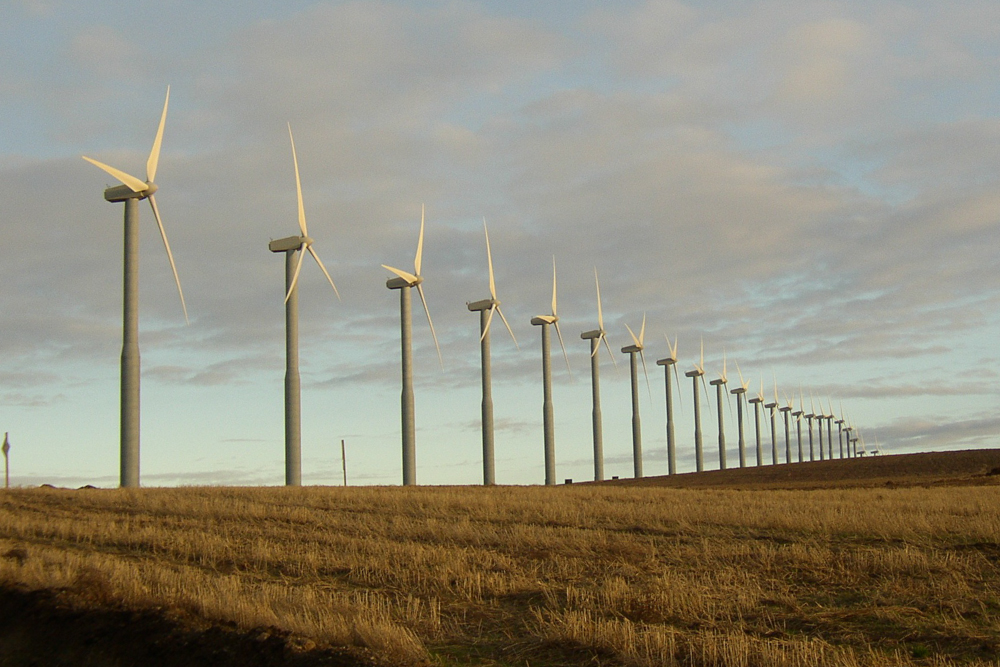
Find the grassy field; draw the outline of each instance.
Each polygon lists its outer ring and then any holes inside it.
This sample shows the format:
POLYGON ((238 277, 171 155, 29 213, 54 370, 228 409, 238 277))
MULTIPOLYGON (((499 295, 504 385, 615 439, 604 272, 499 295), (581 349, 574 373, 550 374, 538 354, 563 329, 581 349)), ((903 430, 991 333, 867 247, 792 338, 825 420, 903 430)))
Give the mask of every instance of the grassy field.
POLYGON ((227 624, 243 632, 282 629, 301 652, 340 646, 361 663, 464 665, 894 665, 995 664, 1000 650, 1000 488, 988 477, 979 486, 794 490, 733 490, 584 485, 518 488, 203 488, 120 490, 0 490, 0 586, 7 590, 55 590, 77 608, 147 610, 193 623, 227 624))

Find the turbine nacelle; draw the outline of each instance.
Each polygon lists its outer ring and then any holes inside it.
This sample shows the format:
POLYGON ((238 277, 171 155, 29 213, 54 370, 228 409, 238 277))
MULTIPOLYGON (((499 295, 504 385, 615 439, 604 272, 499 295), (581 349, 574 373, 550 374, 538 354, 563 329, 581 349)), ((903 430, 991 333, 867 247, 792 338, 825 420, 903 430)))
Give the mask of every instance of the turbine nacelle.
POLYGON ((121 185, 109 187, 104 191, 104 196, 107 202, 122 202, 131 199, 136 199, 141 200, 147 198, 158 190, 158 186, 153 183, 146 181, 144 190, 134 191, 129 185, 121 185))
POLYGON ((699 369, 694 369, 696 370, 687 371, 685 374, 686 377, 690 377, 692 378, 696 377, 700 377, 704 375, 704 371, 699 369))
POLYGON ((558 316, 550 315, 542 315, 533 317, 529 322, 533 325, 546 325, 553 324, 559 320, 558 316))
POLYGON ((270 251, 276 253, 285 252, 293 250, 303 249, 313 244, 313 238, 306 236, 292 236, 284 238, 270 241, 268 245, 270 251))
POLYGON ((501 305, 501 301, 494 299, 486 299, 478 301, 466 303, 468 310, 474 312, 488 310, 501 305))

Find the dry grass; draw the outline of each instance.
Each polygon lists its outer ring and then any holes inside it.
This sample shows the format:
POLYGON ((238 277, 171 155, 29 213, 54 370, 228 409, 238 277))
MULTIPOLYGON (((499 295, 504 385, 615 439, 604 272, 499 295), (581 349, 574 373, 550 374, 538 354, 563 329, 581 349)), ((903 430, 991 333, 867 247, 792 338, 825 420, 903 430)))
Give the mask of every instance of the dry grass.
POLYGON ((879 666, 993 664, 1000 645, 1000 487, 762 491, 740 491, 578 486, 551 488, 334 488, 272 489, 16 490, 0 493, 0 557, 0 584, 33 588, 71 588, 96 605, 176 609, 213 621, 231 621, 244 628, 275 625, 321 645, 366 646, 393 663, 532 665, 558 664, 771 666, 796 665, 879 666))

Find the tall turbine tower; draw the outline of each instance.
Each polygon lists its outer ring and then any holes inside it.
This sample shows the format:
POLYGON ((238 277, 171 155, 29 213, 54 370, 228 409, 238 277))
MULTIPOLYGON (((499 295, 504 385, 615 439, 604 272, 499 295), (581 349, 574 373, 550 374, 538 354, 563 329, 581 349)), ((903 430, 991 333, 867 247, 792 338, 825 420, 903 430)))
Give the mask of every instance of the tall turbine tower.
POLYGON ((423 277, 421 273, 424 230, 424 208, 422 204, 421 213, 421 222, 414 264, 414 272, 410 273, 387 265, 381 266, 397 276, 386 281, 386 287, 391 290, 396 289, 400 292, 402 389, 401 394, 401 422, 403 485, 416 485, 415 418, 412 367, 412 343, 411 288, 416 287, 423 306, 437 351, 440 363, 443 370, 443 362, 438 342, 422 287, 423 277))
POLYGON ((554 430, 554 421, 552 397, 552 384, 550 354, 550 342, 549 325, 554 325, 561 346, 568 371, 571 372, 567 353, 558 323, 557 308, 557 290, 555 257, 553 255, 553 279, 551 309, 551 314, 538 316, 531 319, 531 324, 541 327, 542 362, 543 378, 543 416, 545 485, 556 485, 554 430))
POLYGON ((704 470, 703 449, 703 442, 702 438, 700 405, 698 381, 701 377, 704 385, 704 347, 702 339, 700 362, 696 364, 694 369, 685 373, 686 377, 692 378, 693 384, 695 435, 696 469, 699 473, 704 470))
POLYGON ((666 339, 670 353, 668 357, 657 360, 657 364, 665 367, 666 422, 668 470, 668 474, 672 475, 676 474, 676 461, 675 428, 673 413, 672 388, 670 383, 671 369, 677 382, 678 391, 680 391, 679 378, 676 367, 677 357, 677 337, 671 347, 669 338, 666 339))
POLYGON ((822 412, 816 412, 812 404, 812 395, 811 398, 811 408, 814 413, 814 417, 817 421, 818 447, 821 461, 825 460, 825 455, 823 435, 823 416, 822 412))
POLYGON ((796 418, 797 439, 798 449, 798 462, 801 463, 804 461, 802 436, 801 421, 804 411, 801 399, 801 389, 800 391, 800 405, 798 410, 792 412, 792 416, 796 418))
POLYGON ((761 380, 761 386, 760 390, 756 396, 748 400, 748 402, 754 404, 755 431, 756 441, 756 466, 763 466, 763 454, 761 438, 760 419, 760 405, 764 402, 763 393, 763 385, 761 380))
POLYGON ((765 408, 769 410, 772 451, 772 465, 776 465, 779 463, 778 454, 778 448, 776 434, 776 409, 779 405, 777 392, 776 381, 775 382, 775 395, 773 401, 764 405, 765 408))
MULTIPOLYGON (((810 462, 815 460, 813 433, 812 421, 815 417, 815 410, 811 399, 811 412, 805 415, 808 425, 810 462)), ((802 398, 800 393, 800 403, 802 398)))
POLYGON ((641 435, 641 426, 639 412, 639 399, 636 354, 641 359, 648 390, 649 390, 649 381, 643 354, 644 346, 644 335, 646 318, 644 314, 638 338, 626 323, 625 325, 633 341, 632 345, 621 348, 622 352, 628 354, 630 358, 630 369, 632 404, 632 429, 633 451, 634 476, 637 480, 643 476, 641 435))
POLYGON ((595 266, 594 274, 597 295, 598 329, 580 333, 581 339, 590 341, 591 352, 592 392, 593 407, 592 418, 595 481, 604 480, 603 436, 599 376, 599 354, 600 344, 603 340, 614 365, 617 366, 604 330, 602 309, 597 271, 595 266))
POLYGON ((790 435, 790 423, 789 414, 793 407, 792 401, 788 400, 786 405, 779 410, 783 413, 785 440, 786 464, 792 463, 792 455, 790 435))
POLYGON ((9 438, 9 433, 5 431, 5 435, 2 446, 0 446, 4 459, 5 467, 5 488, 9 488, 9 453, 10 449, 9 438))
POLYGON ((726 358, 724 353, 724 362, 722 371, 719 378, 712 380, 709 384, 716 387, 717 398, 718 426, 718 439, 720 470, 725 470, 727 466, 723 403, 723 395, 725 391, 725 386, 727 382, 726 369, 726 358))
MULTIPOLYGON (((832 440, 832 427, 834 416, 832 406, 832 402, 829 402, 830 409, 829 413, 825 416, 827 423, 827 439, 829 450, 829 456, 832 461, 834 454, 832 440)), ((841 457, 842 459, 842 452, 841 457)))
POLYGON ((138 314, 139 210, 138 201, 148 198, 175 280, 186 322, 188 317, 179 278, 154 196, 158 189, 155 179, 169 99, 169 85, 160 121, 151 151, 147 160, 145 181, 85 156, 82 158, 120 181, 124 185, 109 187, 103 193, 107 202, 124 202, 123 341, 121 359, 120 430, 120 487, 138 487, 140 483, 140 358, 138 342, 138 314))
POLYGON ((499 313, 504 324, 516 345, 517 341, 499 306, 501 302, 497 300, 492 261, 487 227, 484 217, 484 227, 488 264, 490 298, 466 304, 470 312, 480 312, 481 344, 482 392, 482 429, 483 451, 484 485, 495 485, 495 479, 493 404, 492 400, 491 361, 489 329, 494 312, 499 313))
POLYGON ((298 223, 301 235, 269 241, 269 250, 274 253, 285 253, 286 296, 284 300, 286 311, 286 368, 284 389, 285 437, 285 485, 290 486, 301 486, 301 392, 299 370, 298 337, 298 299, 297 282, 305 254, 308 250, 340 299, 339 294, 329 274, 312 245, 314 241, 308 234, 294 140, 289 123, 288 127, 292 150, 295 175, 298 209, 298 223))
POLYGON ((739 435, 739 461, 740 468, 746 467, 746 455, 744 425, 743 410, 743 404, 746 399, 746 393, 749 385, 749 381, 745 381, 737 362, 737 367, 740 379, 740 387, 729 392, 737 396, 737 411, 739 435))

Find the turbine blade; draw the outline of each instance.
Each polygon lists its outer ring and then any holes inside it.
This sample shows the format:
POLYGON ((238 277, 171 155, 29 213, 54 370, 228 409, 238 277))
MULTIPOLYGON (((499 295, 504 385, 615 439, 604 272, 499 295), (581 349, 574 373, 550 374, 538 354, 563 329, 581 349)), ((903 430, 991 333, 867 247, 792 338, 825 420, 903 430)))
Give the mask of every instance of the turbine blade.
POLYGON ((308 236, 300 179, 299 169, 297 161, 297 156, 291 128, 289 122, 288 126, 293 156, 293 161, 296 181, 296 185, 298 209, 298 223, 303 236, 308 236))
POLYGON ((698 370, 704 373, 704 346, 703 335, 701 338, 700 351, 700 362, 698 367, 698 370))
POLYGON ((86 156, 82 156, 83 159, 98 167, 121 182, 128 187, 134 192, 139 193, 146 191, 149 185, 137 178, 117 169, 86 156))
POLYGON ((486 324, 482 331, 480 341, 482 341, 488 333, 491 323, 495 309, 495 305, 489 309, 489 314, 487 318, 486 324))
POLYGON ((644 336, 646 321, 646 313, 644 313, 641 327, 640 332, 638 339, 638 346, 641 347, 643 346, 644 336))
POLYGON ((297 282, 304 258, 304 251, 301 246, 299 249, 299 255, 293 277, 284 301, 286 304, 295 288, 297 284, 297 282))
MULTIPOLYGON (((318 255, 311 245, 307 246, 308 251, 312 256, 324 274, 327 278, 337 297, 340 301, 340 295, 330 275, 320 259, 318 255)), ((301 265, 302 258, 300 257, 299 265, 301 265)), ((295 274, 298 275, 298 267, 295 274)))
MULTIPOLYGON (((675 338, 673 344, 670 348, 671 357, 676 363, 677 357, 677 352, 678 338, 675 333, 675 338)), ((667 339, 668 345, 671 342, 667 339)))
POLYGON ((556 269, 555 256, 553 254, 553 278, 552 301, 552 315, 557 317, 557 290, 556 273, 556 269))
POLYGON ((610 356, 616 371, 618 370, 617 362, 613 353, 611 349, 610 345, 606 336, 601 336, 602 339, 610 356))
POLYGON ((727 382, 728 378, 727 377, 727 362, 726 351, 724 347, 723 369, 722 373, 721 378, 723 382, 727 382))
POLYGON ((146 166, 146 177, 148 182, 153 183, 157 169, 163 134, 169 99, 170 88, 168 84, 164 106, 155 139, 146 166))
POLYGON ((417 277, 412 274, 390 266, 382 264, 381 266, 399 277, 412 285, 417 283, 417 277))
POLYGON ((503 314, 501 309, 496 305, 495 309, 500 316, 504 324, 512 338, 515 343, 515 345, 519 350, 519 345, 517 342, 512 330, 503 314))
POLYGON ((680 385, 679 374, 677 367, 676 360, 675 363, 667 367, 668 369, 673 367, 673 373, 675 378, 675 382, 677 387, 677 396, 680 409, 683 408, 683 392, 680 385))
POLYGON ((603 321, 603 317, 602 308, 599 285, 599 281, 596 266, 594 270, 595 275, 595 279, 597 298, 598 316, 599 330, 604 331, 603 321))
POLYGON ((635 335, 627 324, 625 325, 636 347, 641 347, 640 344, 639 339, 637 339, 635 335))
POLYGON ((727 402, 729 412, 731 419, 734 415, 733 414, 733 410, 731 400, 731 395, 729 391, 725 391, 727 402))
POLYGON ((424 205, 422 203, 421 216, 421 222, 416 253, 414 263, 415 273, 418 277, 421 273, 424 230, 425 210, 424 205))
POLYGON ((436 348, 442 370, 443 370, 443 359, 439 344, 429 310, 421 284, 417 284, 417 290, 423 306, 436 348))
POLYGON ((496 294, 494 276, 488 232, 486 225, 486 221, 484 216, 484 233, 485 233, 488 261, 489 283, 491 298, 495 300, 496 298, 496 294))
POLYGON ((568 355, 558 323, 558 320, 553 323, 560 343, 569 374, 572 378, 572 372, 569 361, 568 355))
POLYGON ((647 368, 642 350, 639 351, 639 352, 645 378, 647 386, 647 391, 651 404, 652 402, 651 389, 651 385, 649 379, 647 368))
POLYGON ((185 322, 189 325, 189 321, 186 306, 174 260, 155 200, 155 196, 149 195, 148 199, 158 226, 167 255, 175 280, 185 318, 185 322))

